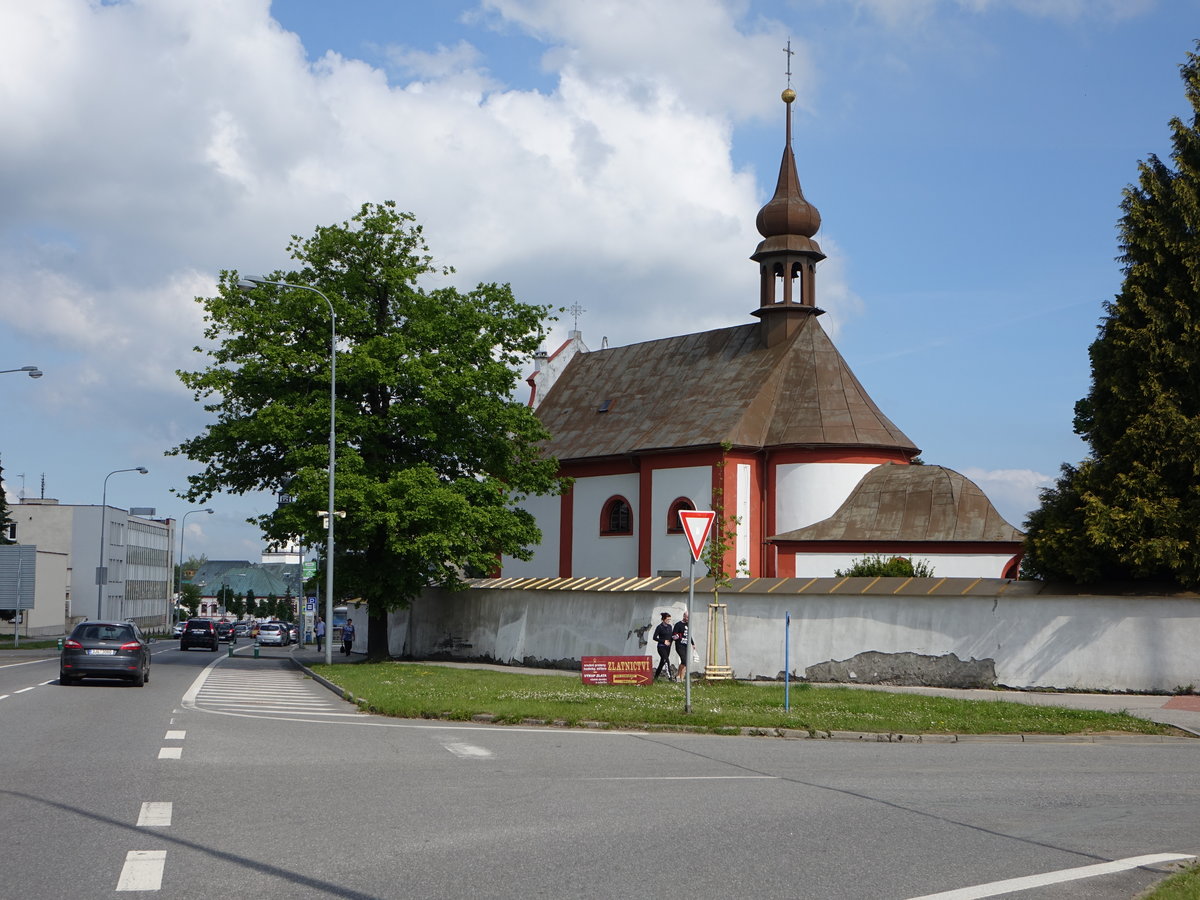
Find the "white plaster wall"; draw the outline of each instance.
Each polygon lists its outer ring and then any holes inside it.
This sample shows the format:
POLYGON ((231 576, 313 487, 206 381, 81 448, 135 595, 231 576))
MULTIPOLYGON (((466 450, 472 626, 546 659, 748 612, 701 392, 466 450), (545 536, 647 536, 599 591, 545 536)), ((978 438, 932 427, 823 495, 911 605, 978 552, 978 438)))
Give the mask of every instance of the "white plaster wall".
POLYGON ((865 474, 877 465, 869 463, 801 463, 776 466, 776 534, 794 530, 828 518, 838 509, 865 474))
POLYGON ((735 540, 735 555, 736 575, 740 577, 748 577, 749 571, 751 516, 750 480, 751 468, 748 464, 738 464, 736 468, 736 481, 737 499, 735 515, 740 523, 735 540))
MULTIPOLYGON (((877 594, 790 595, 738 593, 729 606, 729 660, 738 678, 781 677, 784 664, 784 613, 791 612, 791 669, 799 677, 807 666, 871 651, 994 660, 998 684, 1014 687, 1114 691, 1169 692, 1179 685, 1200 684, 1200 599, 1181 597, 1058 596, 1041 594, 896 595, 888 584, 877 594)), ((501 662, 576 667, 582 655, 651 655, 648 639, 661 609, 680 615, 687 593, 474 589, 457 592, 427 591, 406 614, 407 654, 417 657, 489 658, 501 662)), ((698 595, 691 628, 702 657, 708 632, 707 595, 698 595)))
POLYGON ((533 515, 542 534, 542 541, 535 549, 533 558, 526 562, 506 555, 502 557, 502 571, 505 576, 526 577, 556 577, 558 573, 560 538, 560 513, 562 498, 557 496, 530 496, 520 505, 533 515))
MULTIPOLYGON (((1004 554, 918 554, 912 554, 913 561, 924 562, 932 568, 934 577, 1001 578, 1012 556, 1004 554)), ((795 558, 795 577, 832 577, 838 570, 845 571, 857 560, 868 554, 846 554, 796 553, 795 558)), ((890 553, 881 555, 891 556, 899 554, 890 553)))
POLYGON ((576 479, 574 489, 572 574, 578 576, 623 575, 637 575, 639 514, 639 477, 636 473, 580 478, 576 479), (633 535, 600 537, 599 530, 601 512, 606 501, 614 495, 621 495, 629 502, 632 511, 633 535))
MULTIPOLYGON (((695 505, 696 509, 702 510, 711 509, 712 470, 710 466, 655 470, 653 474, 651 525, 651 573, 674 570, 687 574, 692 556, 684 534, 666 534, 667 516, 671 504, 680 497, 688 497, 695 505)), ((707 567, 697 564, 697 576, 707 573, 707 567)))

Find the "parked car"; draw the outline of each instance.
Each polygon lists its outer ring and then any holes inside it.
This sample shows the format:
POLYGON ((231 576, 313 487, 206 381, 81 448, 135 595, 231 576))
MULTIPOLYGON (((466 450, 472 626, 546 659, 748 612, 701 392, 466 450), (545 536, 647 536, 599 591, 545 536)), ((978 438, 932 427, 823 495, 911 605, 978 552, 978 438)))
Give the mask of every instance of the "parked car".
POLYGON ((251 637, 253 629, 251 624, 242 622, 240 622, 234 625, 234 632, 237 637, 251 637))
POLYGON ((295 623, 285 623, 288 633, 289 643, 299 643, 299 634, 297 626, 295 623))
POLYGON ((274 622, 260 624, 258 630, 258 635, 257 640, 260 645, 267 645, 286 646, 288 642, 287 634, 285 628, 281 623, 274 622))
POLYGON ((149 644, 152 640, 146 637, 135 624, 126 622, 105 622, 89 621, 78 624, 64 642, 60 657, 60 685, 71 685, 86 677, 118 678, 128 680, 138 687, 149 682, 150 655, 149 644))
POLYGON ((172 635, 174 637, 180 637, 184 630, 185 626, 185 622, 178 622, 173 626, 172 635))
POLYGON ((205 618, 192 618, 187 621, 185 628, 180 638, 180 650, 187 650, 194 646, 205 647, 214 652, 219 649, 219 638, 216 624, 213 620, 205 618))
POLYGON ((221 621, 216 624, 217 632, 219 641, 226 641, 236 643, 235 625, 231 622, 221 621))

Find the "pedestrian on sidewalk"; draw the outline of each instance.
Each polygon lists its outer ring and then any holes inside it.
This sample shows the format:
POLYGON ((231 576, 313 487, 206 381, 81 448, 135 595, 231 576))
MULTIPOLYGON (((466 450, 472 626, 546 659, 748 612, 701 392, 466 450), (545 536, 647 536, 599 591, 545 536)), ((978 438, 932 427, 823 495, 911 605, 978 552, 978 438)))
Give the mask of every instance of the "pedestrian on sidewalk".
POLYGON ((354 641, 355 631, 352 619, 348 619, 342 633, 343 641, 343 654, 349 656, 351 653, 351 649, 354 641))
POLYGON ((681 620, 674 625, 673 632, 675 646, 679 661, 676 678, 681 681, 686 679, 686 674, 690 653, 694 644, 689 635, 689 615, 686 610, 682 615, 681 620))
POLYGON ((654 675, 655 681, 659 678, 664 668, 666 668, 668 679, 671 680, 670 655, 674 640, 673 630, 671 622, 671 613, 662 611, 660 623, 653 632, 653 639, 656 643, 659 657, 659 662, 654 675))
POLYGON ((316 620, 315 628, 316 646, 318 652, 322 651, 325 634, 325 624, 322 618, 318 616, 316 620))

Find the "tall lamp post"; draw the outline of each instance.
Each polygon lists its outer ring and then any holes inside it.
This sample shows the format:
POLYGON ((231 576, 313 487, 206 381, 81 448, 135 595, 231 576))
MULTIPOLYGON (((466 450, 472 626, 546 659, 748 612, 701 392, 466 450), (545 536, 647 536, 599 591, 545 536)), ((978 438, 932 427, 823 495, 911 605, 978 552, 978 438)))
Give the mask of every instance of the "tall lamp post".
POLYGON ((251 290, 258 286, 267 285, 308 291, 321 297, 328 304, 331 320, 330 372, 330 414, 328 460, 328 505, 326 518, 327 530, 326 563, 326 590, 325 595, 327 639, 325 643, 325 664, 332 665, 333 588, 334 582, 334 551, 335 547, 334 532, 335 506, 334 498, 335 478, 336 399, 336 312, 330 299, 321 291, 310 286, 244 276, 238 283, 238 289, 251 290))
POLYGON ((181 520, 180 537, 179 570, 177 581, 177 594, 180 600, 182 599, 182 567, 185 559, 183 553, 186 524, 187 517, 196 513, 206 513, 210 515, 214 513, 214 509, 210 508, 199 508, 188 511, 184 514, 181 520))
POLYGON ((142 465, 137 467, 115 470, 107 474, 103 482, 102 503, 100 510, 100 540, 98 564, 96 576, 97 584, 97 619, 103 619, 102 607, 104 586, 107 582, 107 570, 104 564, 106 509, 106 494, 108 478, 115 474, 126 472, 137 472, 141 474, 148 474, 148 469, 142 465))
POLYGON ((23 372, 28 374, 30 378, 36 379, 42 377, 44 373, 36 366, 30 365, 18 368, 5 370, 0 370, 0 374, 20 372, 23 372))

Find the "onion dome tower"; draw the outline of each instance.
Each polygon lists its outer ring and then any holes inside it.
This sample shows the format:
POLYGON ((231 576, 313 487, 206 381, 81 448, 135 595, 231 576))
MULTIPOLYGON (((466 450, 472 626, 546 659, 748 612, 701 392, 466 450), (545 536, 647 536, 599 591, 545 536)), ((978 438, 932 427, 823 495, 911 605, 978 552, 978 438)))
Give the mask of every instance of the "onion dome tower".
POLYGON ((760 264, 760 307, 753 314, 760 317, 762 344, 769 347, 793 335, 807 316, 822 313, 815 303, 815 266, 826 257, 813 237, 820 227, 821 218, 817 209, 805 199, 799 183, 792 147, 792 104, 797 96, 789 86, 780 96, 786 107, 786 128, 785 145, 774 196, 758 213, 756 226, 763 238, 750 258, 760 264))

